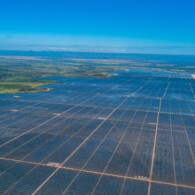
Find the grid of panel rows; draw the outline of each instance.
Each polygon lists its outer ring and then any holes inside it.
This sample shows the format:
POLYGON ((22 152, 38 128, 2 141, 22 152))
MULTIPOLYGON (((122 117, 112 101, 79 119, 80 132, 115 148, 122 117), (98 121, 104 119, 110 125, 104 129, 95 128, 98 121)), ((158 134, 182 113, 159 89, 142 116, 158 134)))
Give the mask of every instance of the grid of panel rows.
POLYGON ((88 79, 68 79, 69 85, 61 85, 48 92, 41 92, 30 95, 28 93, 11 95, 3 94, 0 101, 0 121, 1 125, 0 146, 0 194, 11 194, 128 194, 194 194, 195 186, 194 162, 195 148, 195 133, 193 81, 189 79, 162 78, 120 78, 116 77, 108 80, 88 79))

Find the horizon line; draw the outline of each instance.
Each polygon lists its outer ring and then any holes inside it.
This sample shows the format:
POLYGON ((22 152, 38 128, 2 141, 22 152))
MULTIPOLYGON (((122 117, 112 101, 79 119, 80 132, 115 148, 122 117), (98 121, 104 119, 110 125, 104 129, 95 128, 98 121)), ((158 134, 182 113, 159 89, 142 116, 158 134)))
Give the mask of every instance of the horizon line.
POLYGON ((73 53, 89 53, 106 54, 129 54, 146 55, 161 55, 178 56, 195 56, 195 54, 182 54, 174 53, 176 54, 172 53, 173 54, 169 53, 153 53, 147 52, 149 53, 139 52, 120 52, 98 51, 81 51, 77 50, 79 51, 65 50, 49 50, 49 49, 47 50, 43 49, 45 50, 38 49, 34 50, 36 49, 0 49, 0 52, 4 51, 5 52, 15 51, 26 52, 56 52, 73 53))

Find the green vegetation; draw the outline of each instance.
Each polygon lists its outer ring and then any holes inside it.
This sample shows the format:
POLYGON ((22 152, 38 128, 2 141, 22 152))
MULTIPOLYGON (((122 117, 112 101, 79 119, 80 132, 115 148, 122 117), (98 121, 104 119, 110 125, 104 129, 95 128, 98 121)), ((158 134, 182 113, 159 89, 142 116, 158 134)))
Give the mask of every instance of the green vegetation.
POLYGON ((40 77, 40 75, 32 71, 32 73, 26 73, 26 72, 25 68, 24 71, 12 71, 14 70, 7 68, 9 69, 4 70, 0 69, 0 93, 7 93, 26 92, 33 92, 46 91, 50 90, 50 88, 42 87, 37 87, 39 86, 52 83, 53 84, 58 84, 59 82, 48 80, 33 80, 33 78, 40 77), (23 75, 27 75, 28 76, 23 76, 23 75))
POLYGON ((45 91, 50 89, 47 88, 36 88, 36 86, 44 85, 42 83, 26 82, 0 82, 0 93, 8 93, 25 92, 32 92, 45 91))
POLYGON ((0 93, 28 92, 32 92, 43 91, 48 90, 48 88, 42 87, 37 87, 45 84, 52 83, 58 83, 54 81, 37 80, 33 79, 36 78, 50 76, 67 76, 90 77, 94 77, 105 78, 109 77, 106 73, 118 70, 122 70, 134 68, 145 69, 150 69, 164 71, 172 71, 179 72, 182 74, 191 73, 195 72, 194 66, 184 65, 177 65, 177 63, 170 63, 169 60, 145 59, 141 57, 132 56, 131 58, 127 56, 121 56, 113 58, 113 56, 102 56, 101 58, 96 56, 92 58, 81 57, 82 55, 75 57, 71 57, 73 58, 48 56, 47 57, 33 56, 0 56, 0 93))
POLYGON ((8 78, 3 81, 0 82, 0 93, 8 93, 25 92, 31 92, 46 91, 50 90, 50 88, 42 87, 37 87, 46 84, 53 83, 57 83, 59 82, 44 80, 30 80, 30 78, 14 77, 12 78, 8 78))
POLYGON ((36 58, 34 60, 24 57, 23 60, 21 55, 19 58, 10 56, 8 57, 3 56, 5 57, 0 57, 0 93, 4 93, 27 92, 32 92, 45 91, 50 89, 43 87, 36 87, 42 85, 51 83, 60 84, 55 81, 41 80, 33 79, 36 78, 50 76, 70 76, 93 77, 99 77, 103 78, 107 77, 106 73, 115 70, 119 68, 106 65, 91 63, 90 64, 86 61, 79 62, 76 60, 69 61, 69 60, 44 59, 36 58))

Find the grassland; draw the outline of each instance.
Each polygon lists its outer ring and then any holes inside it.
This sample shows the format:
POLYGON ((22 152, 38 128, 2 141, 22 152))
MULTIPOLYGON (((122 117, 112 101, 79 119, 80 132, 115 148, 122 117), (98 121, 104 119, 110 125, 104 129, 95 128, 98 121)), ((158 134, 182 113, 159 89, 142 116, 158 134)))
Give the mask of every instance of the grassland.
POLYGON ((50 80, 37 80, 32 78, 36 78, 36 76, 40 76, 40 75, 33 72, 28 74, 23 71, 18 71, 14 72, 13 70, 7 69, 6 71, 4 70, 0 70, 0 93, 8 93, 27 92, 33 92, 46 91, 50 90, 50 88, 44 87, 38 87, 47 84, 53 83, 55 84, 59 84, 58 82, 50 80))
POLYGON ((148 69, 158 70, 163 71, 173 71, 182 73, 191 72, 191 73, 195 72, 195 68, 191 65, 192 62, 186 65, 186 62, 178 66, 178 59, 173 58, 167 60, 161 57, 155 56, 121 56, 106 54, 87 54, 75 53, 71 54, 50 53, 46 55, 46 53, 28 53, 23 53, 26 55, 2 55, 0 52, 0 93, 30 92, 35 92, 48 90, 48 88, 42 87, 37 87, 49 83, 56 83, 55 81, 35 80, 34 78, 49 76, 65 76, 88 77, 95 77, 104 78, 109 77, 107 73, 118 70, 123 70, 131 68, 148 69), (176 62, 173 60, 177 60, 176 62))
POLYGON ((54 83, 56 82, 49 81, 45 82, 39 81, 31 82, 33 81, 26 82, 22 81, 18 82, 7 82, 4 81, 0 82, 0 93, 9 93, 26 92, 31 92, 46 91, 50 90, 50 88, 42 87, 37 87, 39 86, 50 83, 54 83))
POLYGON ((115 70, 119 69, 112 66, 102 65, 95 65, 91 62, 90 64, 85 62, 79 63, 76 61, 69 61, 71 60, 66 61, 53 59, 42 59, 34 57, 35 58, 29 57, 30 58, 19 56, 0 56, 0 93, 5 93, 28 92, 35 92, 48 90, 48 88, 42 87, 36 87, 46 84, 51 83, 60 84, 55 81, 35 80, 35 78, 50 76, 69 76, 92 77, 107 77, 106 73, 115 70))

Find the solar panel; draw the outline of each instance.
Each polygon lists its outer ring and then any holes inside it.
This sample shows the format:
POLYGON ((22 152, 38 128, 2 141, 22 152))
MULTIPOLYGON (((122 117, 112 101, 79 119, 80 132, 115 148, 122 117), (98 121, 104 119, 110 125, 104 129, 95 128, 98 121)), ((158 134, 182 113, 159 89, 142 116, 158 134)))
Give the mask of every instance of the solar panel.
POLYGON ((13 95, 0 94, 0 193, 9 194, 121 194, 155 195, 159 194, 176 195, 192 195, 195 191, 195 117, 194 80, 187 78, 175 78, 173 74, 164 73, 163 76, 154 71, 143 71, 135 70, 128 73, 119 72, 119 74, 108 79, 61 77, 52 77, 52 79, 59 80, 66 79, 66 85, 52 85, 53 90, 37 93, 24 93, 13 95))

